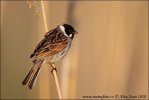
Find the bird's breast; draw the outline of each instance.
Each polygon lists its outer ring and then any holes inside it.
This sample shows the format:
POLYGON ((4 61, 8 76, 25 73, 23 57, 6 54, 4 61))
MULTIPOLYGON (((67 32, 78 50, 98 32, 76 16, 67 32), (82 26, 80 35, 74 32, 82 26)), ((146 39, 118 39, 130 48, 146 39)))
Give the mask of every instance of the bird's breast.
POLYGON ((69 39, 67 39, 67 46, 61 51, 57 53, 52 56, 48 57, 48 60, 53 63, 54 62, 56 62, 60 60, 66 55, 69 50, 71 46, 71 42, 73 42, 69 39))

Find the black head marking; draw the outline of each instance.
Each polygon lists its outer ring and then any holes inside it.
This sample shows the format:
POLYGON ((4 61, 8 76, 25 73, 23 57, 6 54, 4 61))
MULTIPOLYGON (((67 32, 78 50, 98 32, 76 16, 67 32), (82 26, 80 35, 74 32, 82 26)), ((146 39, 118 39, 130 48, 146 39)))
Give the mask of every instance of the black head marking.
POLYGON ((72 40, 74 36, 74 35, 76 32, 72 26, 68 24, 63 24, 63 25, 65 29, 66 34, 69 36, 71 36, 72 40))

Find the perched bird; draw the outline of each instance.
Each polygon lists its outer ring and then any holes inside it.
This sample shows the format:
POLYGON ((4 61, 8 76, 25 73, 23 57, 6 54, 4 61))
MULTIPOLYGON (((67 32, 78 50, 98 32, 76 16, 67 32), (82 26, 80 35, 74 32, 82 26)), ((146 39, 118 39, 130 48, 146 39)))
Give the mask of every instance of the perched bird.
POLYGON ((46 33, 45 34, 44 38, 41 41, 37 46, 34 51, 31 55, 30 58, 33 58, 33 66, 25 78, 22 83, 24 85, 28 84, 29 88, 32 89, 35 81, 39 72, 41 68, 42 64, 45 60, 49 62, 49 63, 53 63, 58 61, 64 57, 68 51, 71 46, 72 42, 73 39, 75 34, 77 33, 71 25, 65 24, 61 24, 63 25, 60 25, 50 31, 46 33))

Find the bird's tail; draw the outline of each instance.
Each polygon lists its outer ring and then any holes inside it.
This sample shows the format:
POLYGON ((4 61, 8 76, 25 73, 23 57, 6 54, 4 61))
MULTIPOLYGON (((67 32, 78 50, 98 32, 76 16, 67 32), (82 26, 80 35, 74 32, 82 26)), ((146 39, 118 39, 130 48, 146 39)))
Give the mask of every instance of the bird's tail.
POLYGON ((41 61, 34 63, 34 65, 33 66, 23 81, 22 84, 25 85, 28 83, 29 89, 32 89, 34 85, 36 79, 41 68, 43 61, 41 61))

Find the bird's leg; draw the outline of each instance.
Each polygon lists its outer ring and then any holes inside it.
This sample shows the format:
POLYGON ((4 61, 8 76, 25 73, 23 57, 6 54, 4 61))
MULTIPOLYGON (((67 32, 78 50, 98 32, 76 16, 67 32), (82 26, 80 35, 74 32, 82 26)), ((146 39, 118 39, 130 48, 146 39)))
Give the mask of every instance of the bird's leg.
POLYGON ((51 71, 52 74, 54 70, 57 72, 57 70, 55 66, 51 71))
POLYGON ((54 63, 52 63, 48 62, 48 65, 49 63, 52 68, 51 73, 53 73, 54 69, 57 73, 57 70, 55 66, 54 67, 54 63))

